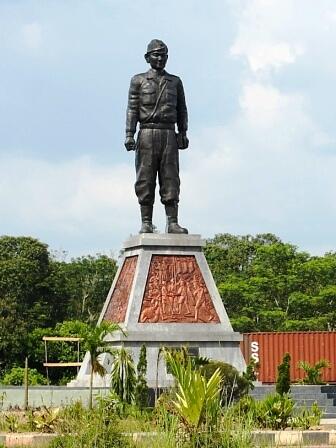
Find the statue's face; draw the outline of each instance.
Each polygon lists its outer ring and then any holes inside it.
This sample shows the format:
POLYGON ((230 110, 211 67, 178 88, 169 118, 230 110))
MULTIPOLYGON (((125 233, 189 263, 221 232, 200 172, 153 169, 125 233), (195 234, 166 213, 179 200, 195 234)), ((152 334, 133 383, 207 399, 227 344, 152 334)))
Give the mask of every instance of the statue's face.
POLYGON ((146 59, 153 69, 158 70, 163 70, 166 64, 168 58, 168 54, 164 51, 156 51, 149 53, 146 55, 146 59))

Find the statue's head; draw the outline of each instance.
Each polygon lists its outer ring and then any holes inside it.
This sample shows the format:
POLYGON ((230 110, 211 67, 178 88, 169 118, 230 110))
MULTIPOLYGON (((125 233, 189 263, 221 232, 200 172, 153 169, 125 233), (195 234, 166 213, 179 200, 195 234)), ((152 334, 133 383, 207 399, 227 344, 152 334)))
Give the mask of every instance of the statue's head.
POLYGON ((157 39, 153 39, 147 46, 147 52, 145 55, 146 62, 150 64, 153 69, 159 70, 163 70, 166 64, 168 57, 168 48, 163 41, 157 39))

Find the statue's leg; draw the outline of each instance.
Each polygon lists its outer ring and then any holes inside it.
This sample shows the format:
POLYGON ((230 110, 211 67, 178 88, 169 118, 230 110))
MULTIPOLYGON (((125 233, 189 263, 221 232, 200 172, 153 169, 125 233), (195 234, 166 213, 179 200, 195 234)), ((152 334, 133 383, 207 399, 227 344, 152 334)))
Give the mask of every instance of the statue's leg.
POLYGON ((178 206, 180 189, 179 166, 179 157, 176 136, 175 132, 172 130, 164 130, 166 136, 165 143, 160 162, 159 171, 159 177, 161 201, 165 206, 167 220, 166 233, 186 234, 189 231, 178 224, 178 206))
POLYGON ((157 158, 155 152, 155 137, 153 129, 142 129, 139 134, 135 160, 136 170, 136 174, 135 191, 140 205, 142 226, 139 233, 153 233, 152 215, 155 193, 157 166, 157 158))

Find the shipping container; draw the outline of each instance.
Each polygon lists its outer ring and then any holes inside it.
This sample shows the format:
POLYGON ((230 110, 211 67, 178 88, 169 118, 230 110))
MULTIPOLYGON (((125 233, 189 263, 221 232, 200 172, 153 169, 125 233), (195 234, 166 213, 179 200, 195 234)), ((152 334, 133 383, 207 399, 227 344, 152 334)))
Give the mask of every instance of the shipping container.
POLYGON ((241 344, 242 352, 247 364, 251 358, 259 363, 258 380, 264 383, 275 383, 277 376, 277 367, 282 361, 283 357, 286 352, 290 353, 291 357, 291 380, 294 382, 305 377, 305 372, 297 367, 300 360, 313 364, 324 358, 330 362, 330 367, 322 369, 323 375, 323 380, 328 383, 336 383, 336 332, 262 332, 260 333, 247 333, 243 335, 243 340, 241 344))

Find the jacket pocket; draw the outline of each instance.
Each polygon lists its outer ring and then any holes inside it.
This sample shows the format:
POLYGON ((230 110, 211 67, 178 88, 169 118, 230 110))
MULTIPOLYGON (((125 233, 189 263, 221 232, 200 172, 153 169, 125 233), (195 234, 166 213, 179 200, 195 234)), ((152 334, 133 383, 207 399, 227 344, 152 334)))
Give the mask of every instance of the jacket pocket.
POLYGON ((177 102, 177 94, 176 89, 169 88, 168 90, 167 88, 166 96, 167 102, 168 104, 176 106, 177 102))
POLYGON ((155 104, 156 100, 156 90, 152 88, 146 88, 141 91, 141 96, 140 94, 141 101, 144 105, 148 105, 155 104))

